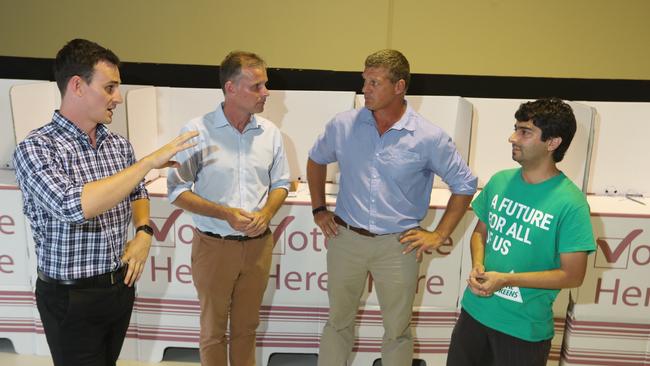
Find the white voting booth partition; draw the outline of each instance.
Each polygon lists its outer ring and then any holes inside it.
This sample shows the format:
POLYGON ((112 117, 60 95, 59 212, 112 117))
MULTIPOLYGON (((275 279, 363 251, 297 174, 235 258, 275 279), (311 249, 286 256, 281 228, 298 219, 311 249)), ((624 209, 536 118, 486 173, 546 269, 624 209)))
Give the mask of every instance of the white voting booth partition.
POLYGON ((0 79, 0 127, 3 132, 0 136, 0 203, 0 270, 0 336, 11 340, 17 352, 26 354, 35 353, 34 340, 36 332, 36 320, 39 316, 35 312, 33 290, 31 278, 32 272, 31 268, 35 268, 34 255, 30 253, 27 238, 29 234, 26 229, 27 223, 23 214, 21 197, 16 190, 15 175, 13 171, 12 155, 15 148, 15 135, 12 111, 9 95, 11 89, 18 85, 36 83, 32 80, 20 80, 0 79))
POLYGON ((11 339, 16 352, 26 354, 36 353, 35 339, 38 328, 38 315, 35 305, 32 277, 35 266, 33 247, 28 245, 28 235, 32 235, 27 229, 27 223, 22 212, 22 200, 20 194, 16 191, 14 177, 6 171, 0 171, 0 176, 3 180, 0 184, 0 230, 0 337, 11 339))
POLYGON ((597 251, 590 256, 585 281, 579 290, 576 302, 569 314, 563 356, 564 365, 650 365, 650 238, 650 201, 647 197, 650 192, 650 170, 646 159, 650 117, 650 103, 583 102, 597 109, 597 124, 588 191, 597 195, 589 197, 592 213, 592 222, 597 242, 597 251), (625 194, 644 195, 627 198, 625 194))
POLYGON ((646 157, 648 150, 648 139, 650 135, 650 103, 596 102, 581 102, 594 108, 598 111, 596 118, 596 126, 593 149, 592 168, 589 173, 589 184, 587 192, 591 194, 624 196, 626 194, 641 194, 647 198, 650 194, 650 172, 646 157))
POLYGON ((3 132, 0 136, 0 169, 9 169, 13 168, 12 155, 15 148, 16 136, 13 120, 12 109, 9 96, 11 89, 18 85, 40 83, 39 81, 14 79, 0 79, 0 124, 3 132))
POLYGON ((55 82, 39 82, 13 86, 10 90, 11 107, 15 128, 15 137, 17 142, 22 141, 27 135, 32 130, 42 126, 51 121, 53 112, 60 104, 61 98, 55 82))
MULTIPOLYGON (((0 80, 0 92, 3 96, 0 100, 0 125, 4 133, 0 137, 0 203, 0 272, 0 336, 10 339, 18 353, 36 353, 37 349, 35 340, 38 327, 38 315, 36 311, 33 293, 33 281, 32 276, 34 272, 30 269, 36 267, 33 252, 33 245, 28 245, 28 238, 31 234, 28 229, 28 225, 22 212, 22 203, 21 196, 17 193, 14 170, 8 168, 13 167, 12 157, 16 144, 16 137, 17 133, 14 123, 13 111, 20 113, 20 108, 13 108, 9 96, 11 92, 17 89, 22 85, 31 85, 35 87, 41 87, 42 83, 33 81, 19 80, 0 80)), ((25 102, 37 102, 33 99, 25 102)))
POLYGON ((584 283, 579 289, 577 301, 568 315, 566 338, 563 353, 564 365, 650 365, 650 262, 650 208, 628 200, 609 197, 593 197, 590 201, 592 211, 601 212, 591 217, 598 246, 596 252, 589 257, 587 272, 584 283))

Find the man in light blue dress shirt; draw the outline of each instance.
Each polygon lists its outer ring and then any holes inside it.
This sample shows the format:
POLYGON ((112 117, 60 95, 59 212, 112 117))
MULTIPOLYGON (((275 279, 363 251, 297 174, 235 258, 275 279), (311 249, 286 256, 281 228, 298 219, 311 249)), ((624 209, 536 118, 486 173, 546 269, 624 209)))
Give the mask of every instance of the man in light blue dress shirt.
POLYGON ((307 173, 315 222, 329 239, 327 256, 328 276, 329 317, 322 334, 318 366, 337 366, 346 365, 354 343, 355 318, 368 271, 373 277, 383 317, 384 333, 382 348, 382 365, 387 366, 404 366, 412 364, 413 346, 410 323, 420 261, 424 252, 436 249, 446 241, 466 211, 476 189, 477 181, 456 149, 451 139, 443 130, 429 122, 411 108, 404 98, 410 79, 409 62, 399 51, 381 50, 367 57, 363 74, 365 107, 338 114, 329 122, 309 153, 307 173), (435 230, 430 232, 420 228, 419 224, 428 211, 434 175, 440 176, 448 185, 452 193, 443 216, 435 230), (325 181, 327 164, 338 162, 341 174, 335 213, 328 211, 325 205, 325 181))
POLYGON ((259 311, 268 280, 273 244, 269 223, 286 198, 289 187, 289 171, 280 131, 273 123, 255 114, 263 111, 268 96, 266 66, 263 60, 255 54, 237 51, 227 55, 220 67, 220 79, 225 101, 212 112, 190 121, 181 131, 199 131, 199 142, 195 147, 177 156, 182 168, 170 170, 168 176, 168 194, 170 202, 192 213, 197 230, 193 240, 191 260, 193 278, 201 306, 200 356, 202 364, 214 366, 232 366, 255 366, 255 335, 259 320, 259 311), (225 339, 229 319, 230 323, 230 337, 225 339))

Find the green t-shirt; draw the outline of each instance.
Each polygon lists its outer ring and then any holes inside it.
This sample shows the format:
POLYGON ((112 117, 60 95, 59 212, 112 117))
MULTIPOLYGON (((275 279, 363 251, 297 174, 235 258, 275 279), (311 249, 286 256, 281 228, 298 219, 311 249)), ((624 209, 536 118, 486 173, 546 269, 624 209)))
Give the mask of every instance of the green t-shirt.
MULTIPOLYGON (((590 217, 589 207, 584 195, 563 173, 537 184, 530 184, 523 181, 520 168, 500 172, 494 175, 472 203, 472 207, 478 218, 487 225, 484 270, 511 273, 543 271, 560 268, 560 254, 581 251, 591 252, 595 250, 595 244, 590 217)), ((559 291, 546 289, 506 287, 489 297, 478 297, 466 288, 461 305, 471 316, 484 325, 515 337, 529 341, 540 341, 552 338, 554 333, 552 305, 559 291)))

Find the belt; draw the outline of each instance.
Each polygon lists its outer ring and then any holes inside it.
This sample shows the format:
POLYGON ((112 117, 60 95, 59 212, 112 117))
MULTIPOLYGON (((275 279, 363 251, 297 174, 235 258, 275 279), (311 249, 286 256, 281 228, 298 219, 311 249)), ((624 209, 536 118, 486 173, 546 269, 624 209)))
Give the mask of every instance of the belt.
POLYGON ((363 236, 371 237, 375 237, 379 235, 371 232, 365 229, 352 226, 348 225, 345 221, 338 216, 334 215, 334 220, 337 224, 357 233, 363 236))
POLYGON ((85 278, 62 280, 49 277, 39 270, 37 272, 38 278, 44 282, 50 284, 62 286, 67 286, 79 288, 107 288, 122 282, 126 274, 126 264, 117 270, 99 275, 85 278))
POLYGON ((240 241, 246 241, 260 238, 271 233, 271 231, 268 227, 265 232, 257 236, 252 237, 248 236, 240 235, 229 235, 223 236, 219 234, 210 232, 202 231, 197 229, 199 232, 208 236, 216 238, 225 240, 240 241))

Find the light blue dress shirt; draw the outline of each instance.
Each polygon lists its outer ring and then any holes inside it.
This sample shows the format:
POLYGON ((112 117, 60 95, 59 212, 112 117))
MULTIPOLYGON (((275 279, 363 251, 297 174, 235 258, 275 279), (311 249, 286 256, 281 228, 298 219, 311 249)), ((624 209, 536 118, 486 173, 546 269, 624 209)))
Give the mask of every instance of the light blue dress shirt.
POLYGON ((366 229, 377 234, 397 233, 416 226, 425 216, 429 207, 434 175, 440 176, 454 194, 472 195, 476 192, 477 181, 456 149, 451 137, 408 106, 402 118, 380 137, 371 111, 365 108, 340 113, 326 125, 324 133, 320 135, 309 153, 310 159, 319 164, 338 162, 341 174, 335 213, 350 225, 366 229))
MULTIPOLYGON (((259 211, 266 203, 270 191, 279 188, 289 190, 289 168, 283 145, 281 132, 273 123, 259 116, 253 115, 242 134, 230 124, 225 117, 222 104, 214 111, 192 120, 182 128, 180 133, 191 131, 198 131, 200 135, 195 138, 198 142, 196 146, 178 153, 175 158, 181 165, 179 169, 170 168, 167 176, 168 198, 171 203, 182 193, 190 190, 202 197, 223 206, 241 208, 250 212, 259 211)), ((224 235, 244 235, 231 227, 226 221, 200 215, 192 214, 195 225, 199 230, 224 235)))

